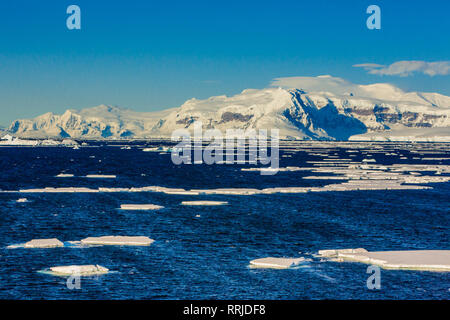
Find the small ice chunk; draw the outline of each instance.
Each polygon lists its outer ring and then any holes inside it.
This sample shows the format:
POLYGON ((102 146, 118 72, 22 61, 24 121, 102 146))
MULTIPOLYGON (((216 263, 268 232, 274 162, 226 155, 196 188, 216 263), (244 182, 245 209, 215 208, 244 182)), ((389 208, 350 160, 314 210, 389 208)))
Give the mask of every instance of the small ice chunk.
POLYGON ((190 206, 212 206, 225 205, 229 203, 225 201, 224 201, 184 201, 180 204, 190 206))
POLYGON ((47 248, 62 247, 65 245, 61 241, 55 238, 50 238, 52 239, 34 239, 24 244, 24 248, 47 248))
POLYGON ((265 258, 257 259, 250 261, 250 267, 255 268, 268 268, 281 269, 285 269, 299 265, 300 263, 305 261, 305 258, 301 257, 299 258, 282 258, 269 257, 265 258))
POLYGON ((120 245, 141 246, 147 246, 153 243, 155 241, 145 236, 102 236, 100 237, 90 237, 80 240, 81 244, 86 245, 120 245))
POLYGON ((74 175, 72 174, 67 174, 61 173, 55 176, 56 177, 61 178, 74 177, 74 175))
POLYGON ((125 210, 158 210, 163 208, 165 207, 153 204, 122 204, 120 208, 120 209, 125 210))
POLYGON ((50 270, 54 275, 69 276, 74 275, 87 276, 103 274, 107 273, 110 270, 100 265, 72 265, 68 266, 59 266, 51 267, 50 270))

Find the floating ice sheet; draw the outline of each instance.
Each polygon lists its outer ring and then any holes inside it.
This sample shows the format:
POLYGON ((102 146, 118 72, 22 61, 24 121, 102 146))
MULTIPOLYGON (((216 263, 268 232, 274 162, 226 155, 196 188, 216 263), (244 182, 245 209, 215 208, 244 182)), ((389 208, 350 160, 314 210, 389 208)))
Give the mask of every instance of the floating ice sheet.
POLYGON ((268 257, 266 258, 257 259, 250 261, 250 267, 253 268, 265 268, 280 269, 284 269, 291 268, 297 266, 306 260, 302 257, 296 258, 282 258, 268 257))
POLYGON ((377 265, 385 269, 395 269, 414 270, 431 271, 450 272, 450 250, 416 250, 394 251, 383 251, 369 252, 361 248, 359 249, 347 249, 325 250, 319 251, 319 255, 326 258, 331 258, 335 261, 344 261, 359 262, 369 264, 377 265))
POLYGON ((81 240, 80 243, 83 245, 118 245, 139 246, 149 246, 155 241, 145 236, 102 236, 100 237, 89 237, 81 240))
POLYGON ((44 272, 57 276, 70 276, 74 275, 79 276, 87 276, 100 275, 108 273, 109 269, 99 265, 70 265, 68 266, 57 266, 51 267, 47 270, 44 270, 44 272))
POLYGON ((153 204, 122 204, 120 207, 121 210, 158 210, 163 208, 165 207, 153 204))
POLYGON ((228 204, 228 202, 224 201, 185 201, 181 202, 182 205, 191 206, 215 206, 224 205, 228 204))

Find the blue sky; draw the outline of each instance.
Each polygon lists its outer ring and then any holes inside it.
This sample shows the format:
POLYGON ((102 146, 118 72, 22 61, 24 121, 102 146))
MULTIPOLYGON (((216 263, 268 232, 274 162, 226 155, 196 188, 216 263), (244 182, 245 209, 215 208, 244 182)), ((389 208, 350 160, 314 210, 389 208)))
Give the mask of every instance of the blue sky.
POLYGON ((0 1, 0 125, 8 125, 13 119, 33 117, 49 111, 61 113, 68 108, 78 109, 103 104, 116 105, 140 111, 152 111, 178 106, 191 97, 204 98, 214 95, 233 95, 247 88, 266 88, 273 78, 295 76, 313 76, 328 74, 344 78, 355 83, 390 82, 406 90, 432 91, 450 95, 450 75, 428 75, 417 73, 406 76, 369 74, 362 68, 351 67, 356 64, 369 63, 388 65, 402 60, 439 61, 450 61, 450 2, 433 0, 421 1, 406 0, 386 1, 381 0, 303 1, 258 1, 248 0, 206 1, 78 0, 17 1, 0 1), (365 10, 371 3, 381 7, 382 30, 367 30, 365 10), (66 8, 73 3, 81 7, 82 30, 67 30, 66 25, 66 8))

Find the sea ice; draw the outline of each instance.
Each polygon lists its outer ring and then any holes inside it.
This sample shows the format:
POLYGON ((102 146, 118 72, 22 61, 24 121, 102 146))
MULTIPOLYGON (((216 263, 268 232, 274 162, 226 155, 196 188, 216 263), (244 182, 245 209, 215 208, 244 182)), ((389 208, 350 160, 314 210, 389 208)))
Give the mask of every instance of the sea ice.
POLYGON ((320 250, 319 249, 318 254, 323 257, 336 257, 340 254, 343 253, 360 253, 367 252, 367 250, 363 248, 357 248, 355 249, 336 249, 320 250))
POLYGON ((109 269, 106 268, 99 265, 72 265, 68 266, 59 266, 51 267, 50 270, 54 275, 63 276, 69 276, 73 275, 88 276, 104 274, 108 273, 109 269))
POLYGON ((111 179, 115 179, 116 177, 116 175, 105 175, 95 174, 92 174, 84 176, 87 178, 98 178, 102 179, 100 178, 111 179))
POLYGON ((81 244, 86 245, 119 245, 140 246, 147 246, 153 243, 155 241, 145 236, 102 236, 100 237, 90 237, 80 240, 81 244))
POLYGON ((23 248, 49 248, 62 247, 64 246, 63 242, 62 242, 55 238, 50 238, 52 239, 34 239, 25 243, 23 248))
POLYGON ((229 203, 225 201, 224 201, 185 201, 181 202, 182 205, 193 206, 212 206, 225 205, 229 203))
POLYGON ((305 261, 305 258, 302 257, 298 258, 280 258, 269 257, 265 258, 257 259, 250 261, 250 267, 253 268, 266 268, 281 269, 285 269, 299 265, 300 263, 305 261))
POLYGON ((338 249, 336 250, 323 250, 319 251, 319 255, 339 261, 344 261, 359 262, 369 264, 377 265, 385 269, 396 269, 413 270, 450 272, 450 250, 416 250, 394 251, 385 251, 369 252, 363 249, 338 249))
POLYGON ((120 208, 120 209, 125 210, 158 210, 163 208, 165 207, 157 205, 151 204, 122 204, 120 208))

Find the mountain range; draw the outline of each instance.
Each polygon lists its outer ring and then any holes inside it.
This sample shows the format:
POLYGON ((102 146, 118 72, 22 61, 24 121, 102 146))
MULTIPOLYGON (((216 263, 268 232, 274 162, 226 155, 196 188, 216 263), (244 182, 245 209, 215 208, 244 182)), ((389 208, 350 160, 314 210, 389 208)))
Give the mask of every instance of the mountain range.
POLYGON ((305 140, 405 140, 428 141, 450 141, 450 97, 436 93, 406 92, 390 84, 382 83, 367 85, 357 85, 340 78, 329 76, 297 77, 275 79, 270 88, 260 89, 247 89, 233 96, 216 96, 201 100, 192 98, 179 107, 156 112, 138 112, 113 106, 101 105, 96 107, 77 110, 70 109, 60 115, 48 112, 33 119, 14 120, 6 130, 10 134, 25 138, 47 138, 108 139, 169 137, 175 129, 184 128, 191 130, 195 121, 201 121, 205 129, 213 128, 225 131, 229 128, 244 129, 280 129, 280 137, 305 140))

